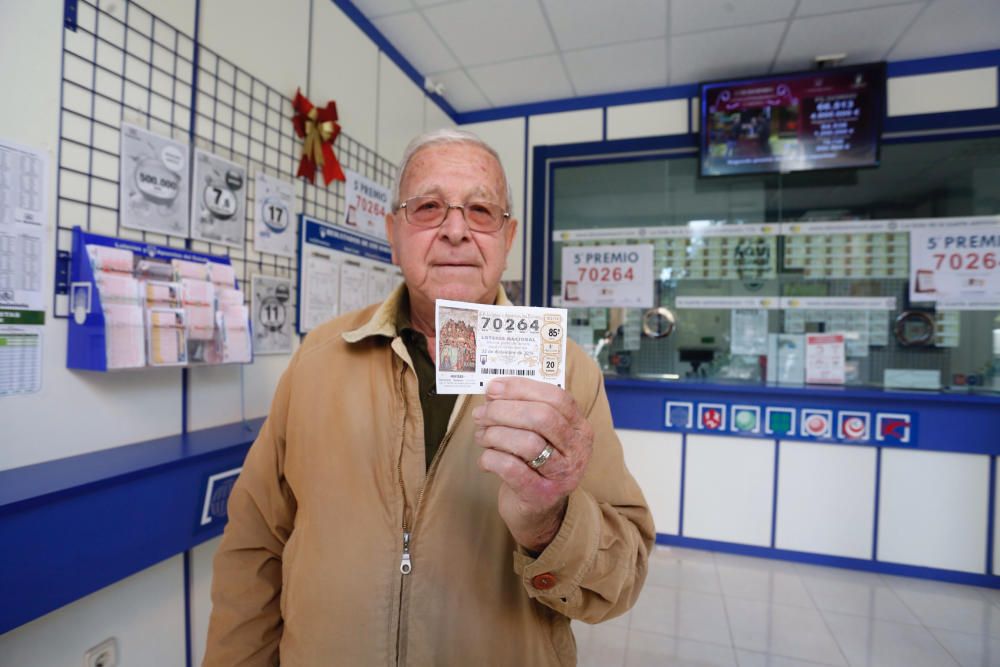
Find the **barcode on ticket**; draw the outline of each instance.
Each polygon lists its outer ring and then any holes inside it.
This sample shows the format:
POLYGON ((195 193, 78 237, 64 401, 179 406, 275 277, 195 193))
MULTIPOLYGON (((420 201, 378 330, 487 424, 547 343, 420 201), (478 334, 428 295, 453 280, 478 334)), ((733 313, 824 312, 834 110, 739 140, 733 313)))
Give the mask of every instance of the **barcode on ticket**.
POLYGON ((519 376, 532 377, 536 375, 536 371, 532 369, 517 369, 495 368, 480 368, 480 373, 488 375, 514 375, 519 376))

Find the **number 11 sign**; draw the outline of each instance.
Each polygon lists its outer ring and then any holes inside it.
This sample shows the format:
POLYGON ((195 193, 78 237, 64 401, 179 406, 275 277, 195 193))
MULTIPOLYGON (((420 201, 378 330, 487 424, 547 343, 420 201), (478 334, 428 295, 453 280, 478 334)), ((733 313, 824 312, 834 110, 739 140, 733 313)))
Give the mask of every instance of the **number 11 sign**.
POLYGON ((570 308, 583 307, 615 307, 648 308, 653 306, 653 245, 564 246, 562 252, 562 297, 563 305, 570 308))

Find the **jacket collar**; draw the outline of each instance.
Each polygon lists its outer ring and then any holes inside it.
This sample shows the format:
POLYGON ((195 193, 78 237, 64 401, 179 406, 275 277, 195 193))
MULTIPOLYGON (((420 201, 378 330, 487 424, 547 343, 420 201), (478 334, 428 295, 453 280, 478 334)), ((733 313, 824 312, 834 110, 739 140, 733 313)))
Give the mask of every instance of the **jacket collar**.
MULTIPOLYGON (((342 334, 343 339, 349 343, 355 343, 370 337, 379 336, 394 338, 398 336, 396 324, 396 315, 401 301, 406 295, 406 285, 402 282, 375 311, 369 320, 360 327, 342 334)), ((513 305, 509 300, 502 285, 498 285, 498 291, 495 305, 508 306, 513 305)))

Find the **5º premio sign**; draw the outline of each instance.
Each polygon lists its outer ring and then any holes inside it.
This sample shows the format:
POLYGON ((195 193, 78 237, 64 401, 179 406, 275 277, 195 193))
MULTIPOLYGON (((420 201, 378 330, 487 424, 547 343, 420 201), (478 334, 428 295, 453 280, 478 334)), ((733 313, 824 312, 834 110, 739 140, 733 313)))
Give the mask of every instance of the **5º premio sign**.
POLYGON ((653 247, 650 243, 640 245, 564 246, 562 250, 562 296, 563 304, 570 307, 615 307, 648 308, 653 306, 653 247))

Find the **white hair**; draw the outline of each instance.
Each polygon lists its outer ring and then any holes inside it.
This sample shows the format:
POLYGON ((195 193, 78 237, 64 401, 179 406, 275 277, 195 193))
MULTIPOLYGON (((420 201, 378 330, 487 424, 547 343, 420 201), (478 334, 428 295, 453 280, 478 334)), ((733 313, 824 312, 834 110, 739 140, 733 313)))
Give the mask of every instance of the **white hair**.
POLYGON ((497 151, 478 136, 471 132, 456 129, 446 128, 423 133, 414 138, 406 148, 402 157, 392 189, 392 210, 397 210, 401 202, 399 200, 401 185, 407 169, 414 155, 424 148, 437 145, 460 144, 467 144, 479 147, 489 153, 496 161, 500 169, 504 184, 504 192, 506 211, 512 214, 513 202, 509 181, 497 151))

